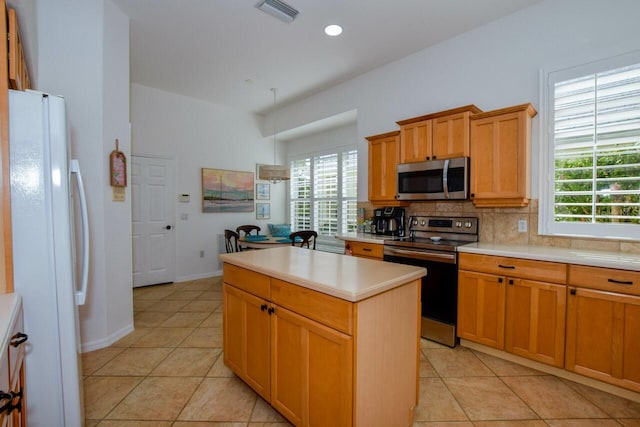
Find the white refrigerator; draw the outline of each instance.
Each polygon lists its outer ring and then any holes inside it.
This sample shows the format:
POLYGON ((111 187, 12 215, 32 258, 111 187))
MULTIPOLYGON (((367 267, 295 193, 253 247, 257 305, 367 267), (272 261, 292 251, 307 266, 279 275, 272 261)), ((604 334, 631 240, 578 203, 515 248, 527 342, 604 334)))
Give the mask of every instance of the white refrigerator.
POLYGON ((26 352, 26 383, 25 387, 27 419, 29 425, 70 427, 84 425, 78 306, 84 304, 87 289, 89 250, 89 241, 86 202, 78 162, 69 158, 70 148, 64 98, 33 91, 9 91, 9 122, 11 201, 14 278, 14 288, 23 298, 25 331, 29 336, 26 352), (77 226, 73 217, 80 217, 77 226))

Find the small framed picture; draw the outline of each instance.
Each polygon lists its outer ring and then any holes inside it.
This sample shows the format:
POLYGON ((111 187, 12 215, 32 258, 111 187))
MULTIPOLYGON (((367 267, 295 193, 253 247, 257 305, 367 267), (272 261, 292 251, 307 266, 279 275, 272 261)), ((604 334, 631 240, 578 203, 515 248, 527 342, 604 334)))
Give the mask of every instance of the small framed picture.
POLYGON ((270 184, 268 183, 257 183, 256 186, 256 200, 270 200, 270 184))
POLYGON ((270 219, 270 204, 268 203, 256 203, 256 219, 270 219))

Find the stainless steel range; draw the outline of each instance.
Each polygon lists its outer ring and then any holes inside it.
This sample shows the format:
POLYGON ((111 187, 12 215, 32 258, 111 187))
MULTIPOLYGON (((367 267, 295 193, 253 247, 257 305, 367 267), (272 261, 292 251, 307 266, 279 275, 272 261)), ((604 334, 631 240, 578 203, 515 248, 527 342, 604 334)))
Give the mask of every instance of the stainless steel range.
POLYGON ((384 260, 394 262, 425 267, 428 275, 422 278, 422 294, 421 299, 422 311, 421 333, 422 337, 453 347, 458 343, 456 335, 457 301, 458 247, 465 244, 478 242, 478 217, 411 216, 407 222, 408 236, 384 240, 384 260))

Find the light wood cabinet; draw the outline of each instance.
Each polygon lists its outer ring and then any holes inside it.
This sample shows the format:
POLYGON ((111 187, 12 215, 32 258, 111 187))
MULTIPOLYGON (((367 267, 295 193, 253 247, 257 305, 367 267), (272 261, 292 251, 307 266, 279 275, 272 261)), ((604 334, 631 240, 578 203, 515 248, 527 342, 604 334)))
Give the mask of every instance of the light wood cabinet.
POLYGON ((266 400, 270 401, 270 325, 267 311, 267 301, 224 283, 223 301, 224 305, 223 333, 224 363, 266 400))
POLYGON ((384 253, 384 248, 382 244, 378 244, 355 241, 345 241, 345 246, 348 244, 351 250, 351 255, 358 257, 371 259, 382 260, 384 253))
POLYGON ((400 127, 400 163, 409 163, 435 159, 443 159, 466 156, 470 153, 469 148, 470 134, 469 127, 471 115, 482 112, 474 104, 396 122, 400 127))
POLYGON ((471 197, 476 207, 520 207, 528 205, 530 197, 531 120, 537 113, 530 103, 517 106, 471 115, 470 130, 470 155, 471 159, 470 174, 471 197))
POLYGON ((0 351, 0 405, 4 410, 0 415, 0 426, 5 427, 22 427, 26 426, 26 412, 24 409, 26 404, 25 385, 25 379, 24 344, 27 340, 27 336, 23 334, 24 327, 22 309, 20 308, 17 316, 9 334, 10 337, 8 346, 0 351))
POLYGON ((432 149, 432 120, 429 119, 405 124, 401 124, 400 139, 400 156, 399 163, 409 163, 425 161, 429 159, 433 156, 432 149))
POLYGON ((405 204, 396 200, 397 188, 397 176, 396 167, 398 163, 399 155, 399 131, 393 131, 388 133, 367 137, 369 145, 368 170, 368 196, 372 204, 398 205, 405 204))
POLYGON ((291 422, 297 426, 323 425, 358 426, 378 425, 403 426, 412 424, 418 393, 419 345, 419 309, 420 279, 359 302, 351 302, 224 262, 223 315, 224 361, 226 365, 291 422), (393 355, 376 351, 381 341, 394 348, 393 355), (404 325, 399 330, 389 325, 404 325))
POLYGON ((567 312, 567 333, 566 368, 577 373, 638 392, 640 392, 640 308, 640 298, 637 293, 640 286, 640 272, 581 266, 570 266, 567 312), (612 291, 622 289, 625 293, 612 291))
POLYGON ((492 347, 505 350, 514 354, 554 366, 562 367, 564 363, 564 344, 566 300, 566 268, 565 264, 493 256, 470 254, 460 254, 460 266, 458 286, 458 337, 492 347))
POLYGON ((306 318, 279 306, 275 306, 275 310, 271 320, 272 328, 272 383, 271 404, 295 425, 351 425, 352 415, 353 360, 352 337, 306 318))

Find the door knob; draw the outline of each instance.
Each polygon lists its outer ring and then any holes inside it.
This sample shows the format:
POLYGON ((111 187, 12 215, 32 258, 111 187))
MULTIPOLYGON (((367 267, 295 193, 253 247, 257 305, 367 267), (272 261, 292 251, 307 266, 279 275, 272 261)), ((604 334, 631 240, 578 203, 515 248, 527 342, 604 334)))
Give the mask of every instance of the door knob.
POLYGON ((171 225, 167 225, 165 228, 168 230, 171 230, 172 228, 172 226, 171 225))

